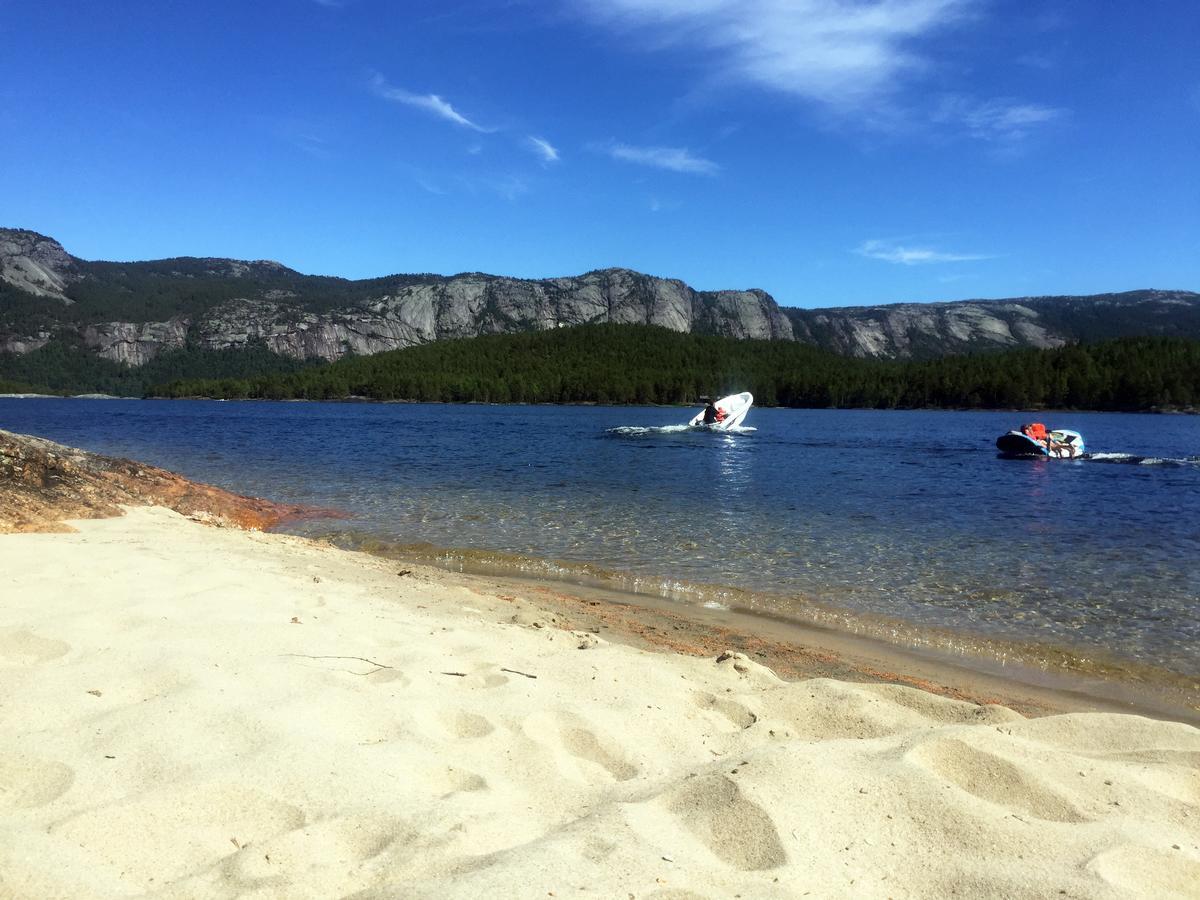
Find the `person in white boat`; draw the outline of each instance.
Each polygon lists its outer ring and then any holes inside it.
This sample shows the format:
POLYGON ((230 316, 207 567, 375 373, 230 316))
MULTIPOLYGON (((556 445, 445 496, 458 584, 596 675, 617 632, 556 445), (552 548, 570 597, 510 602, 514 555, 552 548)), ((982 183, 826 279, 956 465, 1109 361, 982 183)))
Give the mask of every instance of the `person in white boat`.
POLYGON ((720 424, 725 418, 727 413, 716 406, 716 401, 713 399, 708 399, 704 412, 703 424, 720 424))
POLYGON ((1044 424, 1039 423, 1021 425, 1021 432, 1031 439, 1045 447, 1049 454, 1053 456, 1064 456, 1071 457, 1075 455, 1075 449, 1073 445, 1075 437, 1069 434, 1064 435, 1065 440, 1058 440, 1055 436, 1056 432, 1048 432, 1044 424))

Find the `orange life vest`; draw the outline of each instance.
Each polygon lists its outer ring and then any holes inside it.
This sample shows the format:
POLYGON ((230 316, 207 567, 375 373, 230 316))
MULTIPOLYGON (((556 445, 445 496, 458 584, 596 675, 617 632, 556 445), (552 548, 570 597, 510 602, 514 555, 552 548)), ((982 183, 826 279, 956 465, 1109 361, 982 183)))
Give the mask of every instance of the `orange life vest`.
POLYGON ((1027 436, 1038 441, 1046 441, 1048 437, 1045 425, 1041 423, 1032 423, 1024 428, 1024 431, 1027 436))

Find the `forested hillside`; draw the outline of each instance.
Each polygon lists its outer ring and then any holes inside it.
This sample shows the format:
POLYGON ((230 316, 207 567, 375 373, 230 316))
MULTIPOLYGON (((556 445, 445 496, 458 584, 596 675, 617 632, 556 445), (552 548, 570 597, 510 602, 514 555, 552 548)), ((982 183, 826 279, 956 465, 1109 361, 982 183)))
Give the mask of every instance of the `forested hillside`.
POLYGON ((101 393, 122 396, 143 396, 154 386, 173 380, 220 377, 231 378, 249 378, 270 373, 289 374, 314 365, 316 361, 302 361, 272 353, 260 345, 238 350, 208 350, 192 347, 162 353, 143 366, 133 367, 102 358, 79 347, 78 342, 59 338, 23 356, 0 353, 0 385, 8 383, 10 387, 0 387, 0 393, 40 392, 45 393, 101 393))
POLYGON ((750 390, 760 405, 893 408, 903 407, 1148 409, 1158 407, 1185 407, 1200 403, 1200 341, 1171 338, 1135 338, 1046 350, 1024 350, 909 362, 852 359, 786 341, 743 341, 683 334, 648 326, 593 325, 553 331, 449 341, 337 362, 288 375, 266 375, 256 378, 170 382, 154 392, 169 397, 208 396, 232 398, 331 399, 354 397, 388 400, 577 403, 695 403, 700 396, 750 390))
POLYGON ((47 389, 44 387, 32 385, 0 378, 0 394, 46 393, 47 389))

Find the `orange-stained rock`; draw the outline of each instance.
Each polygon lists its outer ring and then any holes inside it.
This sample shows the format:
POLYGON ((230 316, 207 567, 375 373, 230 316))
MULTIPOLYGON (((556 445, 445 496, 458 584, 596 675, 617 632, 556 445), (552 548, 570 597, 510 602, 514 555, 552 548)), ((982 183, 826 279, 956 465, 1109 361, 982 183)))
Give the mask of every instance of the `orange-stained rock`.
POLYGON ((160 505, 212 524, 264 530, 287 520, 316 517, 344 517, 336 511, 312 507, 278 504, 264 499, 241 496, 215 486, 194 482, 174 473, 126 459, 101 456, 28 435, 20 435, 0 430, 0 533, 72 531, 63 520, 82 518, 102 518, 121 515, 121 506, 160 505))

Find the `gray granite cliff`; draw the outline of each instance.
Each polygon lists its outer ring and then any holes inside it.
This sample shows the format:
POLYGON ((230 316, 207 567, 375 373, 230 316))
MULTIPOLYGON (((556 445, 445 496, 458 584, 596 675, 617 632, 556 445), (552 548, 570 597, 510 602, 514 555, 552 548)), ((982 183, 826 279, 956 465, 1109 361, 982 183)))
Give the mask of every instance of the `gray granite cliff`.
POLYGON ((294 359, 335 360, 349 354, 366 355, 440 340, 595 323, 641 323, 678 331, 741 338, 804 341, 844 355, 872 358, 928 357, 973 350, 1057 346, 1070 341, 1135 334, 1173 334, 1200 338, 1200 295, 1183 291, 1141 291, 1085 297, 1047 297, 817 309, 782 308, 762 290, 697 291, 680 281, 613 267, 578 276, 533 280, 473 273, 454 275, 398 275, 360 281, 304 275, 275 262, 190 257, 133 263, 91 262, 71 256, 57 241, 31 231, 0 228, 0 353, 29 354, 56 338, 77 342, 112 361, 139 367, 165 351, 190 347, 215 350, 261 347, 294 359))
POLYGON ((439 340, 515 331, 540 330, 592 322, 639 323, 740 338, 792 339, 792 323, 768 294, 759 290, 700 292, 677 280, 658 278, 624 269, 606 269, 575 277, 528 280, 472 273, 453 276, 401 276, 358 282, 303 276, 274 262, 209 259, 164 260, 151 263, 93 264, 70 256, 54 240, 29 232, 0 229, 0 280, 15 290, 64 304, 73 285, 94 295, 100 288, 116 297, 116 307, 135 289, 158 291, 167 284, 186 294, 194 282, 205 280, 232 287, 233 296, 196 311, 156 320, 108 319, 102 303, 64 319, 48 307, 37 330, 4 321, 0 306, 0 352, 27 353, 46 343, 54 333, 69 332, 104 358, 137 367, 163 351, 191 346, 217 350, 257 345, 292 358, 334 360, 348 354, 365 355, 439 340))

